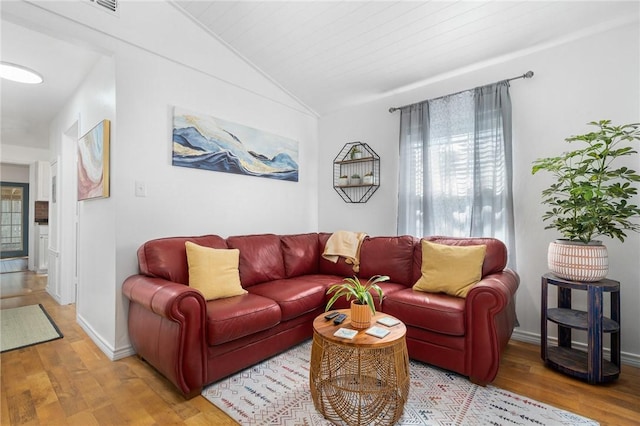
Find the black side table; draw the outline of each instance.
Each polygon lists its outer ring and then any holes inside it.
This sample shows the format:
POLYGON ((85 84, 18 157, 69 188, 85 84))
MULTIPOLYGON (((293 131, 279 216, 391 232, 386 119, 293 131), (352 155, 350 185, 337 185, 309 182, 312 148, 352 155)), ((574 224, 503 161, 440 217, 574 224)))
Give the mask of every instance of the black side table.
POLYGON ((564 373, 592 383, 599 383, 612 381, 620 377, 620 282, 606 279, 595 282, 580 282, 563 279, 548 273, 542 276, 541 333, 541 356, 547 365, 564 373), (572 329, 586 330, 588 338, 588 352, 572 348, 571 339, 572 329), (587 291, 587 312, 571 309, 571 290, 587 291), (550 346, 547 341, 548 320, 558 324, 558 346, 550 346), (548 308, 548 285, 558 286, 557 308, 548 308), (603 358, 603 333, 611 333, 610 361, 603 358), (610 293, 611 319, 603 316, 603 295, 606 291, 610 293))

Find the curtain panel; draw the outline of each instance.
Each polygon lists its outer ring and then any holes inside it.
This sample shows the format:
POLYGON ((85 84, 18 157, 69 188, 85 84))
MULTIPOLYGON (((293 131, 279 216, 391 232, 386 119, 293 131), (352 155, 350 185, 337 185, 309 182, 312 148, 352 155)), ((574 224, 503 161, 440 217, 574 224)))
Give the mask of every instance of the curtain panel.
POLYGON ((504 81, 401 108, 400 133, 400 163, 398 211, 398 233, 420 236, 439 235, 465 237, 495 237, 506 243, 509 255, 509 266, 515 268, 515 253, 512 184, 512 156, 511 105, 508 81, 504 81))

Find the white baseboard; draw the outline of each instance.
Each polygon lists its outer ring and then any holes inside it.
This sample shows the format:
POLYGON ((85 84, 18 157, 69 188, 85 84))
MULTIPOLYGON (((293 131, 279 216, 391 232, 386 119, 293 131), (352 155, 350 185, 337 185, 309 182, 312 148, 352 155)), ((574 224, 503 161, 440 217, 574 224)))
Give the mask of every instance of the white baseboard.
MULTIPOLYGON (((541 339, 541 335, 536 333, 526 332, 515 329, 512 335, 512 339, 540 346, 541 339)), ((621 363, 635 367, 640 368, 640 355, 622 351, 621 354, 621 363)), ((572 341, 572 346, 582 350, 587 351, 587 344, 580 342, 572 341)), ((605 347, 603 350, 605 357, 610 358, 610 349, 605 347)), ((550 343, 557 343, 557 338, 553 337, 549 337, 548 339, 550 343)))
POLYGON ((117 360, 125 358, 129 356, 136 355, 137 353, 131 345, 128 346, 123 348, 116 349, 114 352, 114 356, 113 360, 117 360))
POLYGON ((112 361, 115 361, 136 354, 136 353, 132 346, 128 346, 123 348, 115 349, 104 340, 79 314, 77 317, 77 321, 80 326, 101 351, 112 361))
POLYGON ((59 296, 59 295, 56 294, 51 287, 52 286, 47 285, 46 287, 46 291, 60 306, 61 304, 61 300, 59 296))

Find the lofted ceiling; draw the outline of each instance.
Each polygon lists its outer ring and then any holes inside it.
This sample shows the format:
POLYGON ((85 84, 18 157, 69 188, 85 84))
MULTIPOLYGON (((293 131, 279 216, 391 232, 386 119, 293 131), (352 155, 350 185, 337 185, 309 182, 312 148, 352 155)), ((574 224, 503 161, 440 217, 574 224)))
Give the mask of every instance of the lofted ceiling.
MULTIPOLYGON (((424 1, 192 1, 170 0, 176 8, 244 58, 248 63, 320 116, 347 106, 407 90, 457 72, 472 70, 529 49, 561 42, 593 32, 638 21, 639 7, 637 1, 424 1)), ((1 59, 34 68, 44 75, 45 83, 35 86, 25 86, 3 80, 0 84, 2 115, 2 142, 47 148, 47 126, 100 57, 96 53, 2 19, 1 59)))
POLYGON ((175 4, 204 28, 224 42, 287 91, 320 115, 354 104, 404 90, 454 71, 471 67, 541 45, 558 42, 581 32, 592 31, 638 20, 638 2, 586 1, 352 1, 276 2, 254 1, 190 1, 174 0, 175 4))

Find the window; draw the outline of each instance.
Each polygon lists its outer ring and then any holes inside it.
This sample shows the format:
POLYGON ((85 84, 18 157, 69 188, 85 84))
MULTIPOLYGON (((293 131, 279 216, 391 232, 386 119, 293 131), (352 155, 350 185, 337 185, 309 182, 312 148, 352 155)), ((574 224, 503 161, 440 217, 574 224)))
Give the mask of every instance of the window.
POLYGON ((503 82, 401 108, 399 201, 398 233, 418 236, 441 235, 457 237, 495 237, 506 243, 511 258, 515 259, 512 198, 511 191, 511 109, 508 91, 508 83, 503 82))

